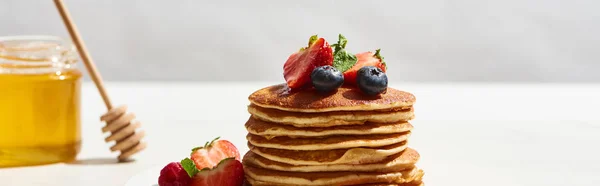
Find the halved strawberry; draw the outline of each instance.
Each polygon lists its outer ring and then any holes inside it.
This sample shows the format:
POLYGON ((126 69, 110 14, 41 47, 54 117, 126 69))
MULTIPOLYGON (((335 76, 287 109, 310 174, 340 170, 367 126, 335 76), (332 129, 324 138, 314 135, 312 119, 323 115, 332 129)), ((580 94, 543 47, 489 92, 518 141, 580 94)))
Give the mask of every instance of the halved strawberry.
POLYGON ((215 168, 211 169, 206 168, 195 174, 190 183, 190 186, 242 186, 244 182, 244 172, 242 163, 240 161, 233 158, 227 158, 220 162, 215 168))
POLYGON ((226 140, 220 140, 217 138, 212 141, 207 143, 202 147, 197 147, 192 149, 191 158, 195 164, 197 169, 201 170, 205 168, 212 168, 216 166, 221 160, 228 158, 235 158, 236 160, 240 160, 240 154, 235 146, 230 142, 226 140))
POLYGON ((333 59, 332 49, 325 39, 316 37, 318 36, 316 35, 310 37, 308 47, 302 48, 297 52, 289 56, 289 57, 284 65, 284 79, 286 80, 288 87, 293 89, 302 87, 310 82, 310 74, 316 67, 328 65, 332 65, 333 59))
POLYGON ((356 63, 349 69, 343 73, 344 77, 345 83, 354 84, 356 84, 356 79, 358 70, 365 66, 374 66, 379 68, 384 72, 386 72, 387 68, 385 62, 383 61, 383 57, 381 57, 380 53, 380 49, 376 49, 376 53, 370 52, 365 52, 357 54, 356 55, 357 59, 358 59, 356 63))

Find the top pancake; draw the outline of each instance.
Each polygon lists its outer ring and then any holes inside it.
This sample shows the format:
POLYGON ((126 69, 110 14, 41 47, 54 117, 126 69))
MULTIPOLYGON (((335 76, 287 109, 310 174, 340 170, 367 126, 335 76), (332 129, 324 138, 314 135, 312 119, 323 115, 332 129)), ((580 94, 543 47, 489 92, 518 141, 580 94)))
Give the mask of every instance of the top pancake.
POLYGON ((336 92, 325 94, 320 93, 312 89, 301 90, 296 92, 289 89, 286 84, 280 84, 267 87, 259 90, 251 94, 248 99, 252 103, 261 107, 296 112, 317 112, 340 111, 360 111, 381 110, 395 108, 404 108, 411 107, 416 100, 415 96, 410 93, 391 88, 388 88, 386 93, 376 96, 368 96, 360 92, 359 88, 345 87, 340 87, 336 92))

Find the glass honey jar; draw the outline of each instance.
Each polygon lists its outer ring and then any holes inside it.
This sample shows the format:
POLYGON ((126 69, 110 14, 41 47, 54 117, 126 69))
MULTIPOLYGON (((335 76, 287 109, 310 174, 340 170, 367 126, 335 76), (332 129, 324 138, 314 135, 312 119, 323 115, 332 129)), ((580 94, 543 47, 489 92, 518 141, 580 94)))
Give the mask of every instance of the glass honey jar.
POLYGON ((81 81, 82 73, 76 68, 77 56, 76 50, 72 43, 57 37, 49 36, 15 36, 13 37, 0 37, 0 167, 6 167, 36 165, 70 161, 74 160, 80 149, 81 138, 80 127, 80 107, 81 81))

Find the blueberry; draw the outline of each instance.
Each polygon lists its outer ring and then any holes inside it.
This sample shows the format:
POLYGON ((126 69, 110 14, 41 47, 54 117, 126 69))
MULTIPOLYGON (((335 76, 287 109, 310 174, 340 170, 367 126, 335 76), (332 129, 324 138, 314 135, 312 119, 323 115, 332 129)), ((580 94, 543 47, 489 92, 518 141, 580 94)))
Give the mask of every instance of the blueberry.
POLYGON ((363 92, 368 95, 375 95, 383 93, 387 90, 388 83, 388 79, 386 74, 379 68, 372 66, 365 66, 360 69, 357 73, 357 82, 359 89, 363 92))
POLYGON ((327 66, 321 66, 316 68, 312 71, 310 76, 311 78, 312 83, 316 90, 320 92, 329 92, 335 90, 341 86, 344 82, 344 77, 342 73, 338 70, 330 65, 325 65, 327 66))

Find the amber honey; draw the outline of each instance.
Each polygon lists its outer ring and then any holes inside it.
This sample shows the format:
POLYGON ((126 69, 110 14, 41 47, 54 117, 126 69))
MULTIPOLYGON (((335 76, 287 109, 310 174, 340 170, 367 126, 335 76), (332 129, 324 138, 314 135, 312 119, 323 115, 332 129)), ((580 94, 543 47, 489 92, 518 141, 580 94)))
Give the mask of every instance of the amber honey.
MULTIPOLYGON (((10 48, 0 40, 0 167, 7 167, 44 164, 74 160, 80 148, 81 139, 80 132, 80 106, 81 72, 72 66, 72 61, 64 60, 65 49, 57 50, 56 47, 63 47, 59 45, 54 46, 50 49, 44 48, 32 48, 33 45, 22 45, 17 42, 10 43, 10 48), (44 53, 37 50, 50 50, 44 53), (36 56, 43 56, 40 58, 31 58, 36 56), (18 46, 22 48, 14 48, 18 46)), ((21 42, 31 42, 26 40, 21 42)))

